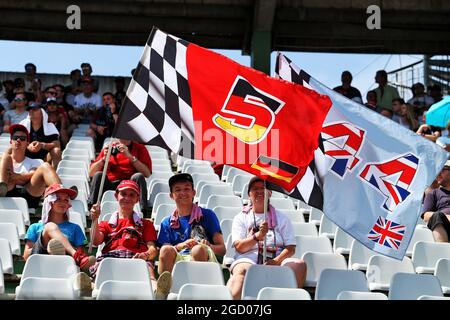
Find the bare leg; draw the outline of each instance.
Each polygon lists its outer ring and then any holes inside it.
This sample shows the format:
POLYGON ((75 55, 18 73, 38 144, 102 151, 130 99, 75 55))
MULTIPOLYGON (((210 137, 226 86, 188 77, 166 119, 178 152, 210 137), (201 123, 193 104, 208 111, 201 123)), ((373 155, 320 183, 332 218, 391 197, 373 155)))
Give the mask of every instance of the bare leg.
POLYGON ((448 242, 448 236, 446 231, 442 224, 440 224, 436 226, 432 232, 434 238, 436 242, 448 242))
POLYGON ((234 300, 238 300, 241 299, 242 292, 245 275, 247 271, 250 267, 252 264, 247 262, 244 262, 236 264, 232 270, 232 274, 228 281, 227 286, 231 292, 232 295, 234 300))
POLYGON ((56 183, 61 184, 61 180, 52 166, 48 163, 44 163, 37 168, 30 181, 25 187, 29 194, 35 197, 41 196, 44 192, 46 187, 52 184, 56 183))
POLYGON ((0 180, 1 182, 5 182, 7 185, 8 191, 12 190, 15 186, 15 183, 11 178, 13 171, 13 161, 11 155, 11 154, 5 152, 0 162, 0 180))
POLYGON ((58 147, 54 147, 56 148, 51 149, 49 153, 49 154, 51 158, 51 163, 53 167, 54 168, 56 169, 60 161, 61 161, 62 155, 61 149, 58 147))
POLYGON ((298 288, 303 288, 305 280, 306 280, 307 269, 306 264, 303 260, 292 258, 286 258, 281 264, 281 266, 286 266, 292 269, 293 270, 296 277, 297 283, 298 288))
POLYGON ((152 290, 155 290, 157 287, 157 283, 155 278, 155 274, 153 268, 150 268, 149 266, 150 279, 152 287, 152 290))
POLYGON ((52 222, 48 222, 45 226, 43 231, 42 234, 42 238, 44 247, 46 247, 48 243, 51 239, 55 239, 61 242, 65 249, 68 254, 72 256, 74 255, 76 251, 72 246, 66 237, 60 230, 56 224, 52 222))
POLYGON ((193 261, 203 261, 205 262, 209 260, 209 255, 207 249, 201 245, 196 245, 192 248, 191 253, 191 254, 193 261))
POLYGON ((173 246, 169 245, 163 245, 160 250, 159 258, 158 273, 161 274, 165 271, 172 272, 175 262, 177 254, 176 250, 173 246))

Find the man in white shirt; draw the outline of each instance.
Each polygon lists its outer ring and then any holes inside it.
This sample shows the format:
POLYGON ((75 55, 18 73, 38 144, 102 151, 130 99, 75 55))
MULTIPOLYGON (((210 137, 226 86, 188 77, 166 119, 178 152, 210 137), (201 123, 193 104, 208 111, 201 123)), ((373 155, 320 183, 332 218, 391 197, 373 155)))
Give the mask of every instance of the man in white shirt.
POLYGON ((36 207, 47 186, 57 183, 61 185, 61 181, 53 168, 49 163, 45 163, 39 159, 31 159, 25 156, 25 152, 29 143, 29 134, 27 129, 22 125, 16 124, 9 127, 9 131, 11 136, 11 147, 5 151, 0 162, 0 196, 17 197, 24 197, 27 201, 30 207, 36 207))
POLYGON ((101 108, 102 104, 102 98, 97 94, 93 90, 93 80, 90 76, 86 76, 82 78, 82 90, 83 92, 77 95, 74 100, 74 108, 75 112, 83 117, 82 123, 90 123, 90 118, 96 109, 101 108))
MULTIPOLYGON (((299 288, 303 287, 304 282, 306 278, 306 265, 301 259, 291 258, 295 253, 296 241, 292 223, 287 216, 278 211, 273 207, 269 203, 267 215, 264 214, 264 196, 265 186, 264 181, 260 178, 255 176, 250 180, 248 190, 249 198, 251 202, 250 206, 244 207, 243 211, 234 217, 232 227, 232 241, 236 251, 235 261, 231 265, 230 270, 232 274, 227 284, 234 299, 240 299, 244 280, 246 272, 253 264, 260 264, 286 266, 293 270, 297 280, 297 284, 299 288), (263 255, 263 246, 264 238, 266 238, 266 252, 267 250, 266 262, 262 261, 263 255)), ((272 191, 268 191, 269 199, 272 191)))

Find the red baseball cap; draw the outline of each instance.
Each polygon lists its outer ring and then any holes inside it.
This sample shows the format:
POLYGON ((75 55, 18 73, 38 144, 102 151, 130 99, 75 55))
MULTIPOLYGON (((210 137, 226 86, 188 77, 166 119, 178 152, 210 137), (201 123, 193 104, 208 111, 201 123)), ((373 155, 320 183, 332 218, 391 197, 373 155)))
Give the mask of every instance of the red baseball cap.
POLYGON ((26 133, 27 137, 27 141, 29 141, 29 134, 28 129, 24 126, 20 124, 14 124, 9 127, 9 132, 12 139, 13 134, 17 131, 23 132, 26 133))
POLYGON ((70 199, 74 200, 77 196, 78 192, 78 190, 76 186, 74 186, 70 188, 66 188, 61 184, 53 184, 46 188, 44 195, 44 198, 51 194, 58 192, 62 192, 67 194, 70 198, 70 199))
POLYGON ((118 186, 117 185, 116 192, 117 192, 128 189, 130 189, 134 191, 139 195, 140 195, 140 189, 139 185, 135 182, 131 180, 122 180, 118 186))

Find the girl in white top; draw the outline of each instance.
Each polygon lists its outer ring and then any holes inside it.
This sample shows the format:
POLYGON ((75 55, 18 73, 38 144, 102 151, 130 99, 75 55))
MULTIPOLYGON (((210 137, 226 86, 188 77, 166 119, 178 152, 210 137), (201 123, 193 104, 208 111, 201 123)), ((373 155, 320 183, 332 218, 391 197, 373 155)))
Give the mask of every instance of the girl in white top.
MULTIPOLYGON (((269 206, 267 216, 267 221, 265 221, 264 208, 264 194, 265 188, 264 181, 258 177, 254 177, 250 180, 248 189, 249 197, 252 205, 246 208, 233 219, 232 232, 232 239, 236 252, 235 260, 230 268, 232 275, 227 284, 231 292, 234 299, 240 299, 245 274, 249 267, 254 264, 262 264, 262 249, 264 237, 266 237, 267 255, 265 265, 271 265, 287 266, 294 270, 299 288, 303 287, 306 276, 306 265, 301 259, 291 258, 295 252, 296 242, 292 224, 288 218, 270 205, 269 206)), ((269 199, 271 194, 268 190, 269 199)))

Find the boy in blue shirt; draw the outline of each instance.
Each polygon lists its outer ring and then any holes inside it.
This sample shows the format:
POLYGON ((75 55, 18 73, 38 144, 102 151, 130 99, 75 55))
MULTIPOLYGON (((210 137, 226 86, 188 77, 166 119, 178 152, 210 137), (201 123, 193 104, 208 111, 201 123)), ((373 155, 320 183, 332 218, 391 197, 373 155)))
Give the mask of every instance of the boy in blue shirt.
POLYGON ((166 271, 171 273, 174 265, 177 261, 210 261, 217 262, 216 255, 224 255, 226 250, 222 233, 218 219, 213 210, 202 208, 193 203, 195 193, 192 175, 185 173, 181 173, 173 176, 169 179, 170 197, 175 201, 177 209, 161 222, 158 238, 158 243, 161 247, 159 257, 158 273, 162 275, 166 271))

